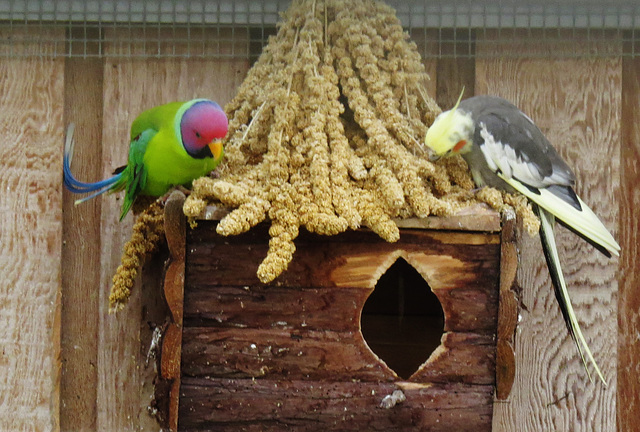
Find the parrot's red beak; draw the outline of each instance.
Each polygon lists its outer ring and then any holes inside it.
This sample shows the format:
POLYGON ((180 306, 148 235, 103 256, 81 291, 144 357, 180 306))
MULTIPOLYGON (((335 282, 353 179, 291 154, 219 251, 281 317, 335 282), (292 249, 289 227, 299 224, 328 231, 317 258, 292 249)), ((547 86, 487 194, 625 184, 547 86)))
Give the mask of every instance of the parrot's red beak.
POLYGON ((208 146, 215 160, 217 160, 221 157, 223 152, 223 148, 222 141, 220 140, 215 140, 208 144, 208 146))

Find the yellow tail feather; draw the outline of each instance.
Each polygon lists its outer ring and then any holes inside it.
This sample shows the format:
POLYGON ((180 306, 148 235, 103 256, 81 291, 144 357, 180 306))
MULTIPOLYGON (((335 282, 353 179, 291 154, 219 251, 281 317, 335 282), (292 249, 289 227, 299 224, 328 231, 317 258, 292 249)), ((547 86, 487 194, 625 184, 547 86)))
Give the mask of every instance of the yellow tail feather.
POLYGON ((521 183, 513 178, 507 179, 501 174, 497 174, 505 181, 536 204, 581 234, 595 243, 601 246, 615 256, 619 256, 620 246, 592 210, 579 198, 578 199, 583 210, 581 211, 545 189, 540 189, 539 195, 531 191, 521 183))

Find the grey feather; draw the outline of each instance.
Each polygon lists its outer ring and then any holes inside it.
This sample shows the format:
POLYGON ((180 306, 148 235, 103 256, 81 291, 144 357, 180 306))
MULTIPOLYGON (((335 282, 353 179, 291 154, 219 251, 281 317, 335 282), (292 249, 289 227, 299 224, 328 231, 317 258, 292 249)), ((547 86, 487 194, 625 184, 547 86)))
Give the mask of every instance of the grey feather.
MULTIPOLYGON (((484 125, 495 141, 510 147, 518 160, 525 164, 531 164, 535 165, 535 172, 530 169, 531 175, 521 177, 513 176, 523 184, 534 187, 544 187, 555 184, 573 187, 575 183, 575 176, 570 168, 559 155, 540 130, 531 120, 514 105, 503 99, 491 96, 477 96, 462 101, 459 106, 460 110, 470 113, 476 124, 473 139, 474 144, 481 146, 485 145, 485 140, 482 136, 480 124, 484 125)), ((474 162, 478 162, 477 155, 470 155, 474 162)))

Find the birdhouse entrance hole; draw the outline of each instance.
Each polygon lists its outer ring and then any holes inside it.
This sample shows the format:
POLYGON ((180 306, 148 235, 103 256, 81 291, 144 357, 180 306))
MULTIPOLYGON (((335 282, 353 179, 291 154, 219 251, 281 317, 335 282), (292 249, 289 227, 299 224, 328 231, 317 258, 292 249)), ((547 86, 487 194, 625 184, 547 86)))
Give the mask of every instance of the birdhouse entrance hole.
POLYGON ((444 312, 438 299, 422 276, 405 259, 399 258, 380 278, 364 306, 361 316, 361 331, 370 349, 403 379, 408 379, 421 366, 440 343, 444 325, 444 312))

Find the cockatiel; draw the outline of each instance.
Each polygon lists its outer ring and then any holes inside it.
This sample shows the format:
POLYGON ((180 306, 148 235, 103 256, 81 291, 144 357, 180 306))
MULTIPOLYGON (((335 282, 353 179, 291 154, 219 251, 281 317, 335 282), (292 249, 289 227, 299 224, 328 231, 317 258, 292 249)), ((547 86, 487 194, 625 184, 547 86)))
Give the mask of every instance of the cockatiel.
POLYGON ((73 123, 69 127, 65 143, 64 166, 64 183, 68 190, 75 193, 95 192, 86 198, 76 201, 76 205, 106 192, 126 191, 121 213, 120 220, 127 214, 138 195, 161 196, 174 186, 181 185, 189 185, 194 179, 209 173, 218 165, 223 156, 223 147, 221 141, 227 133, 228 121, 224 112, 217 103, 204 99, 195 99, 187 102, 174 102, 152 108, 140 114, 131 125, 129 156, 127 165, 116 169, 113 177, 93 183, 86 183, 76 180, 72 174, 70 168, 73 151, 73 123))
POLYGON ((439 115, 426 133, 425 143, 438 157, 459 154, 468 162, 473 178, 478 187, 489 186, 510 192, 516 191, 524 195, 533 203, 541 222, 540 237, 558 302, 567 327, 577 347, 584 366, 590 379, 585 353, 603 383, 606 382, 585 340, 574 312, 563 275, 554 237, 554 223, 556 218, 570 229, 588 241, 609 257, 619 254, 620 246, 593 212, 574 192, 575 176, 532 120, 511 103, 501 98, 489 96, 476 96, 462 101, 458 100, 454 108, 439 115))

